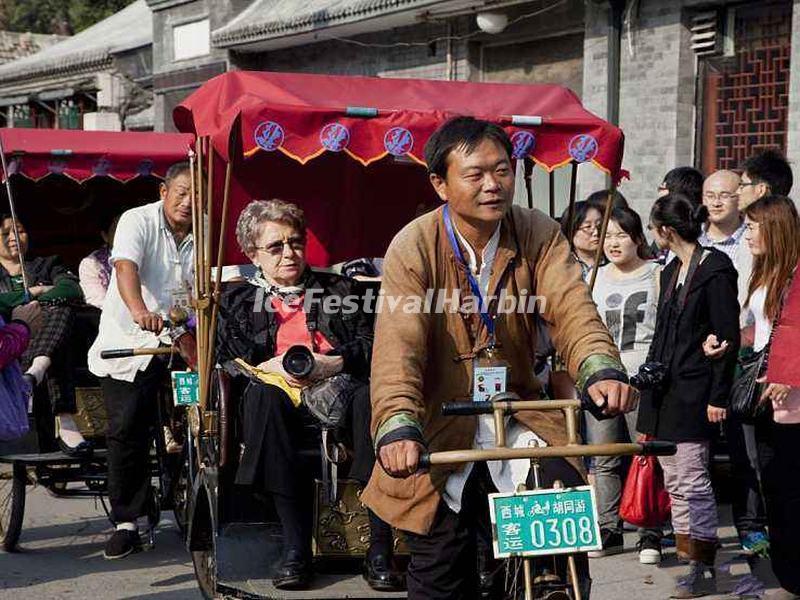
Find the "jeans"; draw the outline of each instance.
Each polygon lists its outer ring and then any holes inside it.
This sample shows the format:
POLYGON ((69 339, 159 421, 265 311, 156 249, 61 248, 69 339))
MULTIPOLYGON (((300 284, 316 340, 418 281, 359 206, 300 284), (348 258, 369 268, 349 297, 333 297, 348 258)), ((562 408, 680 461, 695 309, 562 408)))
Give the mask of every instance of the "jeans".
POLYGON ((755 430, 755 425, 746 423, 730 414, 728 418, 724 423, 725 433, 732 465, 733 492, 732 503, 733 521, 740 538, 752 531, 765 531, 767 519, 760 487, 760 477, 758 469, 759 444, 756 443, 755 430))

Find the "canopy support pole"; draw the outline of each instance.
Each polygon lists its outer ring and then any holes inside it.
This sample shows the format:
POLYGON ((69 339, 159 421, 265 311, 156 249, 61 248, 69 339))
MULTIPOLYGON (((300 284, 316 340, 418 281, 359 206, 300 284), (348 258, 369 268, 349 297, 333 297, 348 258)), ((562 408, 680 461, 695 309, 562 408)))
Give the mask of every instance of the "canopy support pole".
POLYGON ((603 254, 604 248, 604 242, 611 213, 612 212, 613 200, 615 193, 615 186, 612 186, 608 191, 600 235, 599 245, 595 257, 595 262, 592 271, 589 283, 589 288, 591 292, 594 286, 597 274, 603 254))
POLYGON ((533 162, 529 157, 526 157, 524 161, 525 176, 525 180, 527 196, 527 203, 529 209, 533 209, 533 162))
POLYGON ((30 298, 29 285, 25 268, 24 252, 20 240, 18 225, 18 219, 10 181, 10 177, 7 166, 6 157, 2 141, 2 136, 0 136, 0 160, 4 177, 10 211, 12 219, 12 225, 16 242, 20 263, 20 270, 22 278, 24 297, 27 302, 30 298))
POLYGON ((555 174, 554 169, 548 172, 549 178, 549 215, 552 219, 556 219, 555 198, 555 174))
POLYGON ((208 348, 209 359, 206 365, 205 378, 203 384, 206 389, 206 398, 210 387, 211 368, 214 363, 213 355, 215 350, 216 333, 219 305, 219 297, 221 284, 224 253, 228 228, 227 223, 230 186, 232 171, 232 164, 230 160, 226 165, 223 196, 223 200, 217 254, 217 259, 214 289, 211 299, 211 313, 208 348))

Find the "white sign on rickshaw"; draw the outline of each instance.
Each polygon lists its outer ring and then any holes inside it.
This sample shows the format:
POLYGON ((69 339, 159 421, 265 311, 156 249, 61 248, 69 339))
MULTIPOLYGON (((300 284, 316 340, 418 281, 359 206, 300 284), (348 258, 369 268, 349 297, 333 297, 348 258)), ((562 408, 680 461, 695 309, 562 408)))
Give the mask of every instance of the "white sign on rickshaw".
POLYGON ((490 515, 494 531, 493 540, 495 558, 507 558, 517 556, 537 556, 575 553, 601 549, 602 545, 594 489, 590 486, 581 486, 573 488, 543 489, 511 493, 489 494, 490 515))

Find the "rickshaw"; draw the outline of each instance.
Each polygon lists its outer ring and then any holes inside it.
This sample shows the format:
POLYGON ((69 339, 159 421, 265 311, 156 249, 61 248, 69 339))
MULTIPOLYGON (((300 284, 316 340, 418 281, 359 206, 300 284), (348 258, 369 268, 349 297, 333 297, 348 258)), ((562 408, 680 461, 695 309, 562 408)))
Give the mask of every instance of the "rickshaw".
MULTIPOLYGON (((280 527, 249 494, 233 485, 239 446, 236 421, 238 394, 235 385, 214 360, 222 265, 246 263, 230 233, 242 208, 253 198, 279 198, 297 203, 306 212, 309 234, 307 257, 312 267, 325 268, 345 259, 382 256, 394 234, 421 212, 438 204, 427 178, 423 154, 424 143, 437 127, 453 115, 471 115, 495 122, 507 129, 513 143, 518 187, 517 201, 533 208, 533 190, 540 177, 547 186, 546 212, 554 216, 556 204, 555 170, 563 166, 569 171, 568 214, 574 209, 579 165, 593 165, 612 179, 602 233, 606 230, 614 186, 621 176, 623 132, 586 111, 572 92, 557 86, 486 84, 406 79, 402 80, 262 72, 230 72, 211 79, 173 111, 178 130, 196 135, 192 164, 196 246, 197 334, 199 374, 195 437, 199 461, 187 539, 201 593, 208 598, 360 598, 383 597, 351 574, 326 573, 311 591, 285 592, 272 587, 269 576, 280 554, 280 527)), ((424 458, 428 465, 490 459, 527 458, 536 463, 541 457, 674 452, 674 446, 653 444, 578 445, 578 400, 529 401, 501 395, 480 406, 443 406, 451 414, 493 413, 502 424, 502 415, 522 410, 564 410, 570 444, 563 447, 506 449, 502 427, 494 450, 434 453, 424 458)), ((359 556, 364 550, 363 538, 352 534, 366 518, 351 481, 339 480, 338 500, 331 504, 318 493, 314 531, 314 554, 321 559, 359 556)), ((574 546, 505 552, 495 547, 497 556, 508 556, 524 566, 526 599, 533 596, 529 557, 579 551, 574 546)), ((596 549, 599 539, 596 512, 588 511, 586 529, 592 533, 580 549, 596 549)), ((561 597, 581 598, 574 578, 562 585, 561 597)), ((577 491, 592 497, 591 487, 577 491)))
MULTIPOLYGON (((57 254, 76 273, 79 260, 100 245, 98 213, 113 208, 115 214, 157 197, 159 183, 169 165, 187 158, 193 136, 182 134, 168 134, 25 129, 0 129, 0 142, 3 167, 4 201, 13 214, 25 223, 39 254, 57 254)), ((88 370, 86 362, 87 351, 97 333, 100 310, 87 305, 76 307, 69 352, 75 360, 72 368, 78 411, 75 418, 83 434, 98 446, 91 457, 69 457, 56 449, 51 415, 46 399, 35 395, 29 433, 21 439, 0 443, 0 542, 6 551, 15 551, 23 527, 26 489, 32 485, 40 485, 58 497, 102 499, 106 491, 105 410, 98 381, 88 370)), ((162 436, 157 435, 151 470, 159 482, 156 496, 164 507, 174 507, 178 524, 183 524, 188 490, 186 456, 166 455, 162 436)))

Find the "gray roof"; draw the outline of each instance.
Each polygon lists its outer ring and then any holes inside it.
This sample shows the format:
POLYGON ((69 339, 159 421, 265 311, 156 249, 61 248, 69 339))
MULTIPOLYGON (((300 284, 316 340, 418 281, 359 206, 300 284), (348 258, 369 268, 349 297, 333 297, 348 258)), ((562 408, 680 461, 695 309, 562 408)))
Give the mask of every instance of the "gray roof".
POLYGON ((224 47, 260 41, 323 29, 329 27, 353 23, 371 18, 433 5, 440 4, 442 0, 309 0, 300 4, 295 0, 255 0, 250 6, 224 26, 217 29, 212 33, 212 43, 218 47, 224 47))
POLYGON ((137 0, 120 11, 73 36, 29 56, 0 65, 0 82, 4 82, 56 74, 78 72, 87 69, 97 69, 111 64, 113 54, 135 49, 152 43, 152 14, 144 0, 137 0))
POLYGON ((38 34, 27 32, 22 32, 0 31, 0 63, 6 63, 19 58, 33 54, 47 47, 66 39, 67 36, 62 36, 51 34, 38 34))

